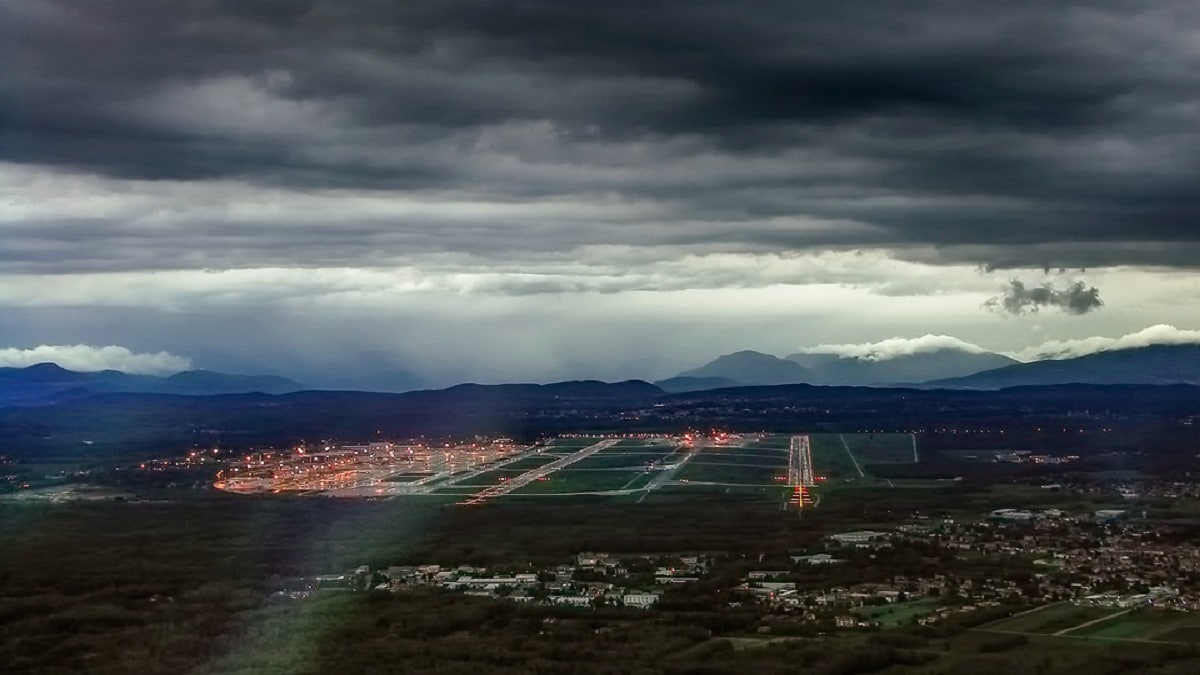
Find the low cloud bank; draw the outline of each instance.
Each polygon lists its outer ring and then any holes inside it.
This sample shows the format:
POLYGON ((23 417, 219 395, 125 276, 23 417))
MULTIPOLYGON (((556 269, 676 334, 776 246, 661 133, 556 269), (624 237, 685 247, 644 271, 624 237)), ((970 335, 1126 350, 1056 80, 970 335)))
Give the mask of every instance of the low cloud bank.
MULTIPOLYGON (((1160 345, 1200 344, 1200 330, 1180 329, 1168 324, 1159 324, 1118 337, 1095 336, 1077 339, 1049 341, 1016 351, 995 351, 1020 361, 1055 360, 1068 359, 1100 352, 1160 345)), ((915 338, 895 337, 872 343, 844 344, 825 344, 797 349, 798 354, 825 354, 874 361, 884 361, 900 357, 946 350, 974 353, 986 353, 991 351, 981 346, 952 336, 931 334, 915 338)))
POLYGON ((190 359, 166 352, 148 353, 136 353, 124 347, 111 345, 107 346, 77 345, 40 345, 31 349, 11 348, 0 348, 0 367, 22 368, 41 363, 54 363, 67 370, 87 372, 92 372, 111 369, 131 374, 150 375, 168 375, 190 369, 192 365, 190 359))
POLYGON ((814 347, 802 348, 798 352, 806 354, 827 354, 836 355, 842 358, 855 358, 873 361, 884 361, 900 357, 946 350, 953 350, 972 353, 984 353, 988 351, 982 347, 951 336, 929 334, 916 338, 895 337, 872 343, 850 344, 822 344, 814 347))
POLYGON ((1097 336, 1079 339, 1046 342, 1008 355, 1023 361, 1068 359, 1099 352, 1162 345, 1200 344, 1200 330, 1187 330, 1164 324, 1156 324, 1140 331, 1115 338, 1097 336))

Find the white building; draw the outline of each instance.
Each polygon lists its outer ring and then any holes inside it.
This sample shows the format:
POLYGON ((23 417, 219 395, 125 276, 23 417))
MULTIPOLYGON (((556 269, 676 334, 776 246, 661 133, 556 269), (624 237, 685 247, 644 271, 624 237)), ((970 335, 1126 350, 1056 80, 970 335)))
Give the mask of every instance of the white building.
POLYGON ((829 538, 839 543, 846 544, 857 544, 870 542, 888 536, 888 533, 868 530, 862 530, 830 535, 829 538))

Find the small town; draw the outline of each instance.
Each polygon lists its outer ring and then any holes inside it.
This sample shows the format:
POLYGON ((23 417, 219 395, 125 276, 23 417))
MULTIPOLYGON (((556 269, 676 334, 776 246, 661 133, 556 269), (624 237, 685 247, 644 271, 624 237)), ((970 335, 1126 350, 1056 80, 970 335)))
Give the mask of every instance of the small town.
POLYGON ((275 595, 299 599, 327 589, 400 593, 434 589, 513 602, 595 609, 606 607, 648 609, 687 594, 691 586, 732 578, 738 582, 717 589, 729 608, 757 607, 763 616, 763 632, 803 633, 838 629, 873 630, 909 625, 933 626, 952 619, 974 625, 1023 611, 1060 603, 1113 610, 1114 615, 1143 607, 1178 612, 1200 612, 1200 547, 1190 541, 1174 539, 1172 527, 1147 523, 1125 510, 1103 509, 1087 513, 1003 508, 970 520, 928 517, 917 513, 906 523, 889 530, 855 530, 828 535, 818 550, 794 552, 785 560, 714 557, 701 553, 654 556, 582 552, 564 564, 542 568, 488 568, 462 564, 428 563, 374 569, 363 565, 352 571, 301 579, 275 595), (928 573, 909 571, 924 566, 928 573))

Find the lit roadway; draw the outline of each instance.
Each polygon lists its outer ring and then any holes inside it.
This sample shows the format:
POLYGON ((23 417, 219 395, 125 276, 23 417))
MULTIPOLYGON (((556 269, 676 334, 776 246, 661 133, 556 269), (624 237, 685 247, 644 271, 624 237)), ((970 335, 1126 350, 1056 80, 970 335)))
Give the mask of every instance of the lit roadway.
POLYGON ((815 485, 815 478, 812 466, 810 442, 809 435, 797 435, 791 437, 789 448, 789 462, 788 485, 793 487, 798 486, 807 488, 815 485))
POLYGON ((810 439, 808 435, 796 435, 791 437, 789 445, 788 485, 794 491, 788 501, 799 508, 803 508, 806 502, 806 498, 811 496, 810 490, 815 484, 815 477, 812 465, 810 439))

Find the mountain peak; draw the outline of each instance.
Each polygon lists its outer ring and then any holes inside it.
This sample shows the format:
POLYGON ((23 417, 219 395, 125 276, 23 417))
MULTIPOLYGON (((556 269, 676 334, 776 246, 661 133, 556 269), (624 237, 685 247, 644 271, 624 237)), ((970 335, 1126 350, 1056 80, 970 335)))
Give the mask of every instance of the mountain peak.
POLYGON ((797 363, 752 350, 743 350, 738 352, 723 355, 699 368, 680 373, 677 377, 688 378, 718 379, 722 381, 731 381, 738 384, 759 385, 789 384, 806 382, 809 376, 809 370, 797 363))
POLYGON ((42 362, 22 368, 25 372, 33 374, 46 373, 57 373, 57 374, 73 372, 66 369, 53 362, 42 362))

